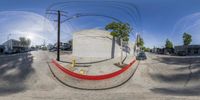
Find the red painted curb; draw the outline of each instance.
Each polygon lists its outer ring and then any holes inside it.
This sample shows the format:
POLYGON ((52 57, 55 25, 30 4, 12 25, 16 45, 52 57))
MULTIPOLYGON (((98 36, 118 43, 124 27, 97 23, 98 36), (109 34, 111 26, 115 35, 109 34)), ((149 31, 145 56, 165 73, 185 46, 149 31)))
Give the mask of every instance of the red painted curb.
POLYGON ((107 74, 101 75, 84 75, 73 72, 65 68, 61 65, 55 60, 53 59, 51 63, 52 63, 58 68, 66 74, 70 75, 71 76, 75 77, 79 79, 92 80, 101 80, 111 78, 119 75, 124 72, 128 69, 134 64, 136 60, 134 60, 129 64, 123 68, 115 72, 107 74))

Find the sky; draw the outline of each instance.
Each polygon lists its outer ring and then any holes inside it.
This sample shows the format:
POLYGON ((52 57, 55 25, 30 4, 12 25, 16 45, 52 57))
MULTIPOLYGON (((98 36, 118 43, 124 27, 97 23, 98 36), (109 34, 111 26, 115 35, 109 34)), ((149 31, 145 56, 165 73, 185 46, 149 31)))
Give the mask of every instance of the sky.
POLYGON ((98 29, 103 29, 105 25, 109 22, 113 21, 112 17, 119 19, 120 21, 128 23, 132 26, 133 30, 131 33, 130 40, 135 41, 136 34, 139 34, 143 37, 146 47, 163 47, 167 38, 172 41, 174 45, 182 45, 182 34, 185 32, 191 34, 193 39, 192 44, 200 44, 200 1, 198 0, 134 0, 115 0, 103 2, 99 2, 96 0, 90 1, 83 3, 83 1, 69 3, 71 0, 0 0, 0 43, 4 42, 8 39, 12 38, 16 39, 21 36, 26 36, 32 40, 32 45, 39 44, 43 43, 44 41, 47 43, 56 43, 56 23, 49 20, 50 19, 55 19, 55 16, 46 16, 45 11, 50 5, 55 3, 62 2, 69 2, 67 3, 63 3, 58 6, 55 6, 51 9, 61 9, 67 12, 66 16, 72 16, 78 13, 89 13, 93 14, 106 15, 104 16, 92 16, 94 15, 73 19, 61 24, 61 40, 64 42, 68 41, 72 36, 72 33, 78 31, 85 29, 97 28, 98 29))

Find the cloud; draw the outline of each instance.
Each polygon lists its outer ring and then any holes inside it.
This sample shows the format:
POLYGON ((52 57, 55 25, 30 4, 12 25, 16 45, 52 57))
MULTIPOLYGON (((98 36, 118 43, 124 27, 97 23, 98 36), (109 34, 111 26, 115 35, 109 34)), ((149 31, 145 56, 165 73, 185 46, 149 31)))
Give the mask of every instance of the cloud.
POLYGON ((173 39, 175 43, 180 45, 181 43, 182 45, 182 36, 184 32, 187 32, 192 35, 193 41, 192 43, 195 44, 200 44, 200 38, 199 40, 200 34, 200 12, 196 12, 198 13, 194 13, 186 16, 182 18, 178 21, 177 22, 174 27, 172 32, 171 37, 173 37, 173 39))
MULTIPOLYGON (((56 38, 57 34, 57 30, 54 25, 55 23, 49 21, 49 20, 42 16, 38 14, 30 12, 22 11, 2 11, 4 12, 0 12, 1 19, 0 20, 0 43, 5 42, 8 38, 8 36, 11 38, 17 39, 21 36, 30 37, 32 37, 32 43, 35 44, 40 44, 44 42, 45 41, 51 43, 55 43, 56 38), (10 34, 12 35, 9 36, 9 33, 10 34)), ((61 32, 66 34, 67 33, 70 33, 70 27, 69 29, 67 25, 62 25, 62 29, 61 32)), ((72 36, 69 34, 68 35, 66 38, 70 38, 72 36)))

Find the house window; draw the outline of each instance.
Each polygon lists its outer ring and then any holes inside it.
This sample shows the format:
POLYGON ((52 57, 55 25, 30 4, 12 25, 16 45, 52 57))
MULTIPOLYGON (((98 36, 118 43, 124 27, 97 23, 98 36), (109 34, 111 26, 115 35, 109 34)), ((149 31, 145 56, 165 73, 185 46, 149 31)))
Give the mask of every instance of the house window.
POLYGON ((194 54, 198 54, 198 49, 196 47, 194 50, 194 54))
POLYGON ((188 54, 191 54, 191 49, 188 49, 188 54))

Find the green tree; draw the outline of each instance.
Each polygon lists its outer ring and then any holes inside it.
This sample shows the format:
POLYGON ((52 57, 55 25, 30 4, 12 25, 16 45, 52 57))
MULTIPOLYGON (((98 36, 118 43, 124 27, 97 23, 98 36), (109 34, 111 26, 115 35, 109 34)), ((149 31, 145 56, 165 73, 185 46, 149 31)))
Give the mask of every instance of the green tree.
POLYGON ((73 48, 73 40, 72 39, 68 41, 68 42, 70 46, 70 52, 73 48))
POLYGON ((189 45, 192 41, 192 36, 190 34, 186 33, 184 33, 183 36, 183 41, 184 45, 189 45))
POLYGON ((146 49, 144 45, 143 47, 142 45, 141 50, 145 50, 146 49))
POLYGON ((144 42, 142 37, 139 36, 141 35, 137 35, 137 38, 136 43, 137 47, 140 47, 140 49, 143 49, 144 46, 144 42))
POLYGON ((31 43, 31 40, 30 39, 26 39, 26 46, 29 47, 31 43))
POLYGON ((24 38, 26 37, 20 37, 19 39, 22 46, 25 47, 29 47, 31 43, 31 40, 29 39, 24 38))
POLYGON ((35 48, 38 49, 41 47, 38 45, 36 45, 35 48))
POLYGON ((73 40, 72 39, 67 42, 71 45, 73 44, 73 40))
POLYGON ((173 44, 168 38, 166 41, 165 48, 168 49, 172 49, 173 48, 173 44))
MULTIPOLYGON (((139 46, 139 50, 144 50, 144 42, 143 38, 139 35, 137 35, 136 42, 135 51, 137 46, 138 48, 139 46)), ((138 51, 137 50, 137 52, 138 52, 138 51)))
POLYGON ((132 29, 131 28, 129 24, 128 23, 116 22, 112 22, 110 23, 107 25, 106 25, 105 29, 107 30, 111 30, 111 33, 110 34, 114 37, 116 37, 120 39, 121 53, 121 59, 120 64, 123 64, 123 41, 127 41, 125 42, 129 41, 129 35, 132 29))
POLYGON ((69 44, 72 48, 73 42, 73 40, 72 39, 68 41, 69 44))
POLYGON ((24 37, 20 37, 19 39, 22 46, 25 47, 26 43, 26 38, 24 37))
POLYGON ((143 46, 143 50, 146 52, 149 52, 150 50, 150 48, 144 47, 143 46))

